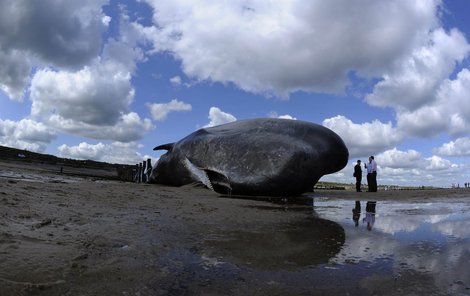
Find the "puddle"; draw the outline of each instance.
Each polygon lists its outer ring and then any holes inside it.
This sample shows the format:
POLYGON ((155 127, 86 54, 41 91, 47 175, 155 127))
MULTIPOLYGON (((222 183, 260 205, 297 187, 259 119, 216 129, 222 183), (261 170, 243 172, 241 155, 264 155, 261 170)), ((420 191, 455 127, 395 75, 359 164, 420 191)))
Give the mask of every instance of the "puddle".
MULTIPOLYGON (((382 295, 470 295, 470 200, 459 198, 450 200, 438 199, 426 203, 383 201, 372 202, 361 201, 360 206, 354 201, 323 198, 315 198, 312 206, 304 208, 306 212, 305 219, 288 224, 279 224, 274 228, 229 232, 214 240, 204 241, 197 250, 179 250, 161 258, 169 268, 167 276, 177 275, 178 285, 159 287, 171 292, 176 286, 179 292, 191 292, 201 296, 205 293, 226 293, 234 295, 255 294, 262 291, 263 295, 382 295)), ((258 209, 279 212, 279 204, 267 203, 258 209)))
POLYGON ((38 174, 20 173, 12 171, 1 171, 0 169, 0 178, 4 178, 5 179, 10 180, 13 182, 19 181, 38 182, 43 183, 49 181, 53 181, 57 180, 49 177, 50 176, 45 176, 38 174))
POLYGON ((456 289, 464 295, 470 295, 470 269, 467 264, 470 260, 470 200, 463 199, 443 200, 437 200, 432 202, 420 203, 385 201, 379 201, 375 203, 375 212, 370 211, 367 207, 368 201, 361 201, 361 211, 358 213, 355 201, 320 199, 314 199, 313 215, 336 222, 342 226, 345 232, 346 239, 341 251, 330 261, 339 270, 348 270, 353 264, 373 264, 367 269, 387 269, 397 283, 414 281, 414 285, 426 287, 435 287, 434 294, 438 295, 453 294, 456 289))
POLYGON ((303 196, 287 197, 279 197, 257 196, 248 196, 226 195, 219 195, 219 198, 237 199, 248 200, 259 201, 266 202, 266 205, 275 206, 293 206, 291 205, 299 206, 303 205, 304 206, 312 206, 313 202, 313 198, 307 195, 303 196))
POLYGON ((0 178, 8 180, 13 183, 19 181, 33 182, 42 183, 76 183, 82 181, 83 179, 77 177, 61 175, 45 173, 41 173, 31 172, 33 173, 22 172, 22 173, 14 171, 0 170, 0 178))
POLYGON ((270 229, 263 229, 262 232, 241 231, 227 232, 223 240, 210 240, 205 242, 207 249, 211 251, 211 255, 222 258, 240 266, 250 267, 261 270, 297 270, 326 263, 337 254, 338 254, 345 240, 344 231, 339 224, 328 220, 310 217, 312 218, 303 220, 291 224, 283 225, 270 229))

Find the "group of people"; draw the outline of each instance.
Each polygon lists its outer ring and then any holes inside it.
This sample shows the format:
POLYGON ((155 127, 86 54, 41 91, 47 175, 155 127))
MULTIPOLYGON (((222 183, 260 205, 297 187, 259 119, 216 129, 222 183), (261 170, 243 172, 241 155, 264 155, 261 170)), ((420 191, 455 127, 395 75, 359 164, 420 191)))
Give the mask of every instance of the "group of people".
MULTIPOLYGON (((367 223, 367 228, 369 231, 373 229, 372 228, 375 222, 376 206, 376 201, 368 201, 367 200, 365 217, 363 219, 363 223, 367 223)), ((361 213, 361 205, 360 201, 355 201, 355 208, 352 209, 353 216, 353 220, 357 228, 359 225, 359 221, 361 213)))
MULTIPOLYGON (((369 158, 369 162, 368 164, 364 163, 364 167, 367 171, 367 176, 368 192, 377 192, 377 164, 374 158, 374 156, 370 156, 369 158)), ((356 191, 361 193, 362 171, 361 164, 361 160, 357 160, 357 163, 354 168, 354 172, 353 175, 356 179, 356 191)))

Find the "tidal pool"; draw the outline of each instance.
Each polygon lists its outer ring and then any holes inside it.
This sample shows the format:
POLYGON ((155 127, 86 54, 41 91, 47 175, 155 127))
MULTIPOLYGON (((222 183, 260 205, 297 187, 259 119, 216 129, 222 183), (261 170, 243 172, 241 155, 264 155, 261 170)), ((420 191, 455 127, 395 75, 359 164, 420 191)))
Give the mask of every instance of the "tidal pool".
POLYGON ((428 202, 346 200, 314 197, 312 206, 297 207, 290 205, 260 206, 260 210, 308 211, 304 220, 282 226, 265 232, 248 230, 226 233, 220 239, 206 241, 201 250, 173 255, 177 257, 187 256, 185 262, 193 262, 193 268, 188 271, 210 281, 213 289, 226 290, 228 294, 239 295, 246 293, 253 295, 470 295, 470 200, 463 198, 449 200, 439 199, 428 202))
POLYGON ((339 253, 323 268, 332 268, 340 274, 348 273, 357 278, 360 287, 382 294, 405 293, 435 295, 470 295, 470 199, 441 199, 420 203, 385 201, 367 201, 335 200, 324 198, 314 198, 313 216, 336 222, 345 230, 345 241, 339 253))

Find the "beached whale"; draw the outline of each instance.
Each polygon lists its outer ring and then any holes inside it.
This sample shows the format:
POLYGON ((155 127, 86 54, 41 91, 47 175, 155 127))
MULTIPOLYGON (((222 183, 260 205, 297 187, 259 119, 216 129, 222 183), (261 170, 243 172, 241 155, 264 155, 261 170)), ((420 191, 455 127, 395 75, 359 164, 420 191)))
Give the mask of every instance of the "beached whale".
POLYGON ((159 159, 152 172, 149 182, 177 186, 200 182, 217 192, 223 194, 265 196, 295 196, 312 190, 317 181, 324 175, 336 172, 345 167, 348 160, 349 152, 342 139, 334 132, 320 125, 296 120, 264 118, 260 119, 242 120, 213 127, 200 129, 175 143, 157 146, 153 150, 168 150, 159 159))

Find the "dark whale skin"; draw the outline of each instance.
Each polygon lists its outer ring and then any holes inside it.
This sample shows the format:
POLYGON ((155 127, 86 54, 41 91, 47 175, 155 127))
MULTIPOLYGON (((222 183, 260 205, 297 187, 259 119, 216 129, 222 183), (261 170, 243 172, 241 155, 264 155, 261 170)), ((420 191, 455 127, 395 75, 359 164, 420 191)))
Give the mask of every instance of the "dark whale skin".
POLYGON ((176 186, 180 186, 200 181, 217 192, 224 194, 260 196, 295 196, 312 190, 314 186, 323 175, 336 172, 344 168, 348 162, 349 152, 342 139, 334 132, 320 125, 303 121, 283 119, 262 118, 258 119, 242 120, 213 127, 200 129, 175 143, 158 146, 153 150, 167 149, 167 153, 161 156, 150 177, 150 182, 176 186))

